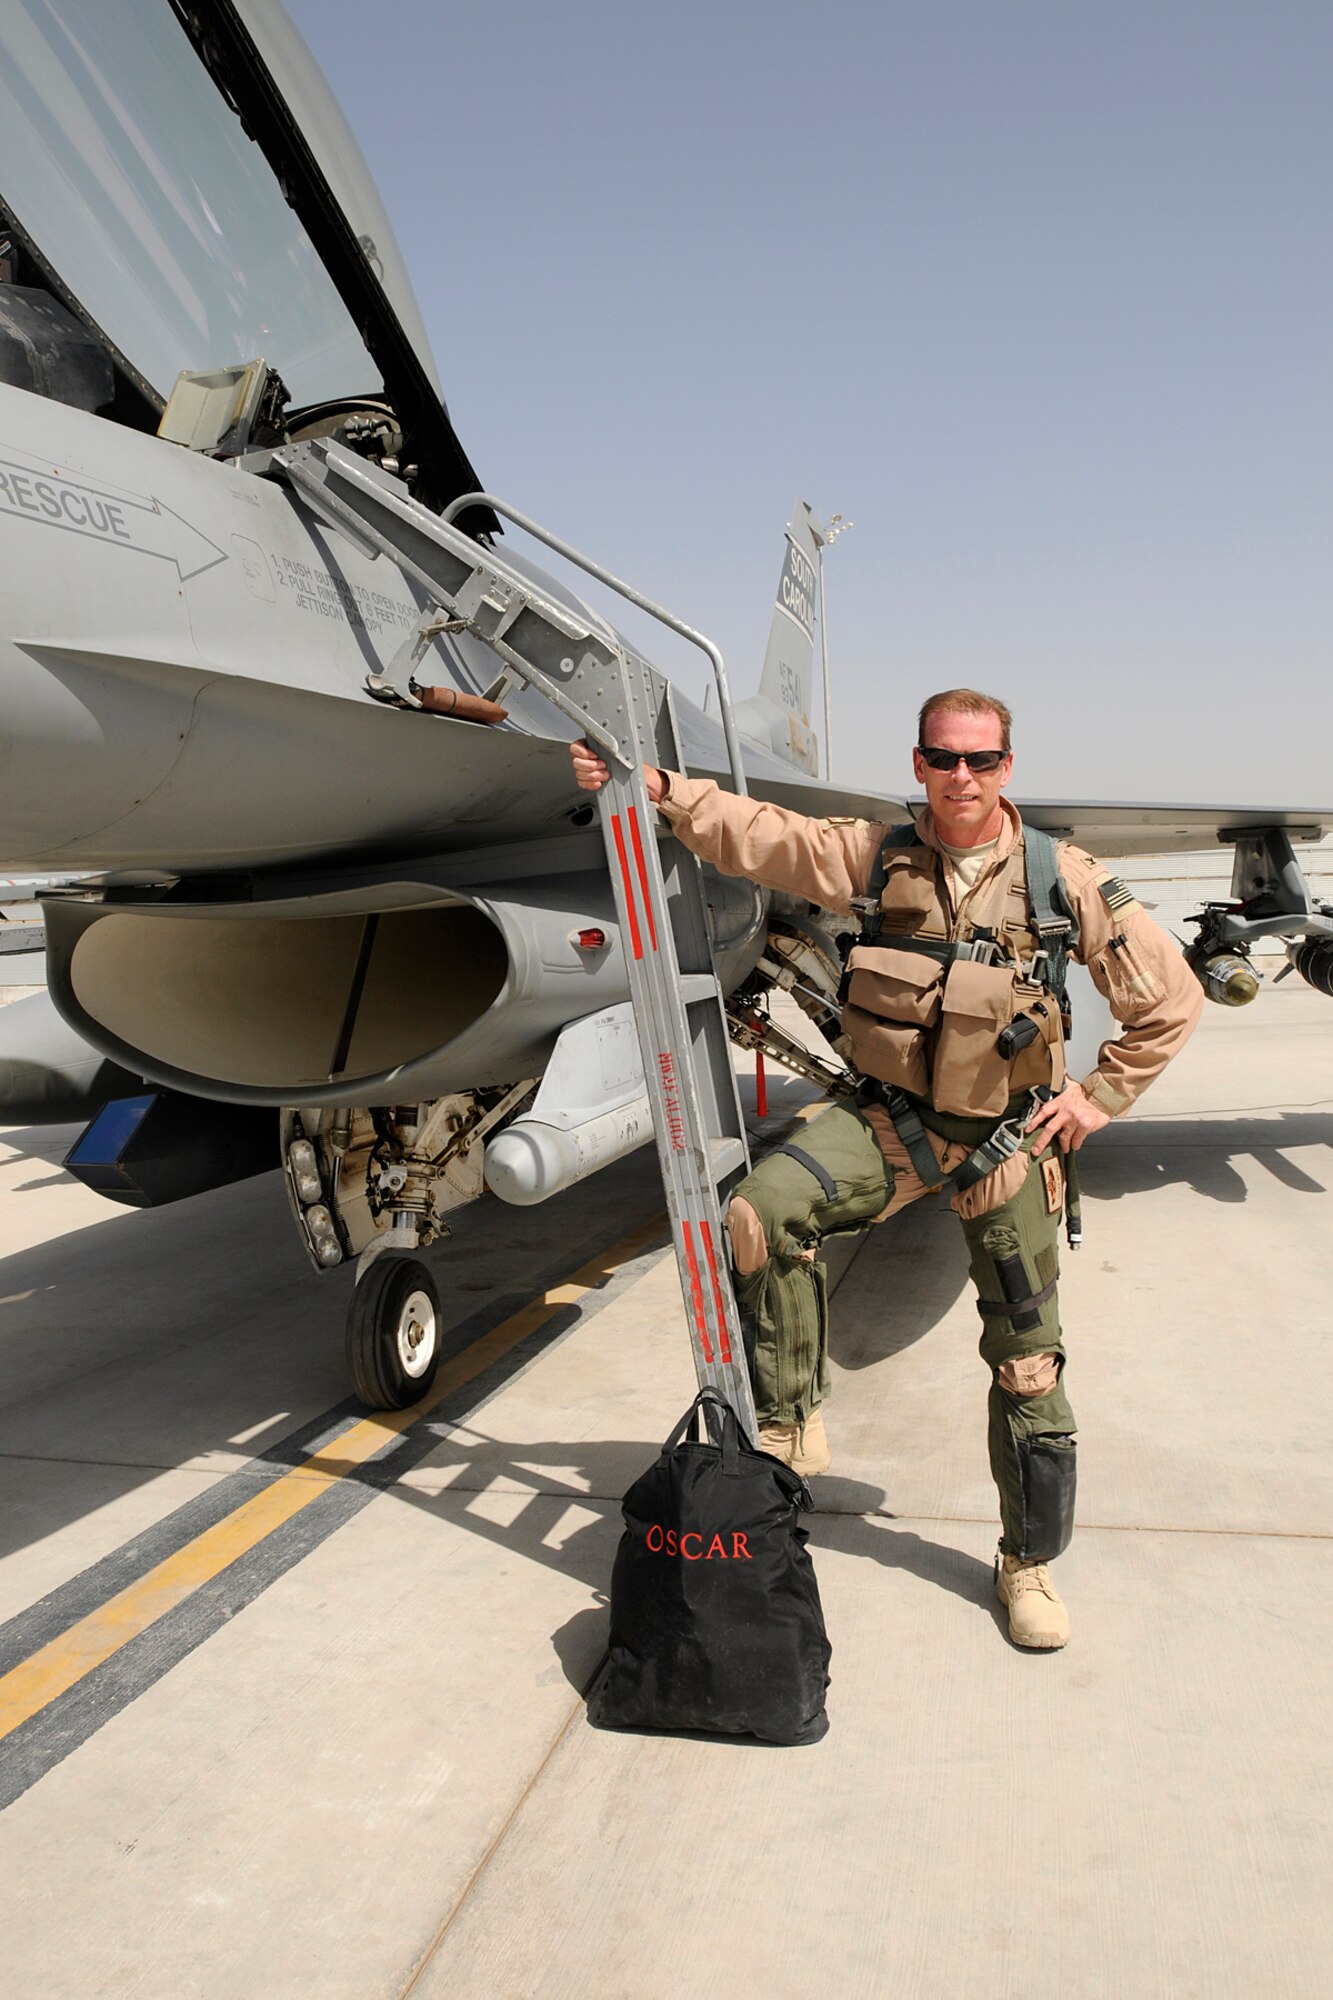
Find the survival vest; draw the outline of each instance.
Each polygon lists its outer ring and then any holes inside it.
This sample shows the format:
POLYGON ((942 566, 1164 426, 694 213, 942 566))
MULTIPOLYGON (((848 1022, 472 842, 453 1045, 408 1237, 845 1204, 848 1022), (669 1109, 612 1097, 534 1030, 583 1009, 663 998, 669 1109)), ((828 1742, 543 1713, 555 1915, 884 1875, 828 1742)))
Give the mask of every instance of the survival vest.
POLYGON ((1068 955, 1077 942, 1077 922, 1060 884, 1053 838, 1023 822, 1022 835, 1000 865, 964 898, 958 915, 949 908, 943 857, 921 842, 912 824, 889 829, 859 907, 864 912, 861 932, 849 952, 843 986, 843 1029, 855 1069, 958 1117, 1000 1117, 1031 1088, 1043 1083, 1058 1089, 1065 1082, 1064 1003, 1068 955))

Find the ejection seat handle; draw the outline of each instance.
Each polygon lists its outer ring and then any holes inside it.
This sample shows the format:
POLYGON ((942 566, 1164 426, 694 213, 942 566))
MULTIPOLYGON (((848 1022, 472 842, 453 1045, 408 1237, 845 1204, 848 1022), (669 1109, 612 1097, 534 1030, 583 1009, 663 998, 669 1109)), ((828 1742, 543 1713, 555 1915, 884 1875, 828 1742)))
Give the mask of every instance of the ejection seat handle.
POLYGON ((474 492, 457 497, 443 511, 441 518, 446 525, 453 525, 461 513, 481 505, 508 520, 706 653, 712 665, 734 790, 744 797, 748 791, 723 657, 716 644, 548 530, 493 494, 474 492))

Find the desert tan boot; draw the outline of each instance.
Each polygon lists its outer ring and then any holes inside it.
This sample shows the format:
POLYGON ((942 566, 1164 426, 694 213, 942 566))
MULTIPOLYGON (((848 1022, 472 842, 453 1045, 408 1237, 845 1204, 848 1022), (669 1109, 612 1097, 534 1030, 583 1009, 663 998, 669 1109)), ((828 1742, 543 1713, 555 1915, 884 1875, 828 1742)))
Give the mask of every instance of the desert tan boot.
POLYGON ((1070 1636, 1070 1623, 1066 1608, 1052 1581, 1048 1567, 1041 1563, 1020 1564, 1013 1556, 1002 1554, 996 1557, 996 1586, 998 1598, 1009 1610, 1009 1637, 1018 1645, 1031 1649, 1054 1650, 1066 1645, 1070 1636))
POLYGON ((809 1478, 829 1470, 832 1462, 821 1410, 817 1408, 802 1424, 763 1425, 757 1434, 760 1449, 789 1465, 803 1477, 809 1478))

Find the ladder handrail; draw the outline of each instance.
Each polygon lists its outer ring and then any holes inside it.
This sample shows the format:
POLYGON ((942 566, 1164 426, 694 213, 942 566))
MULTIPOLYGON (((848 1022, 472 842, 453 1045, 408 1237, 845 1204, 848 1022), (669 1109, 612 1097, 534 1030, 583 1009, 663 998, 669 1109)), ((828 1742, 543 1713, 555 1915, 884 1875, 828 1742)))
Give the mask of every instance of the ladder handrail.
POLYGON ((490 493, 475 492, 458 497, 443 510, 440 518, 452 527, 460 513, 484 505, 545 545, 705 652, 712 663, 734 789, 743 797, 748 793, 724 660, 719 648, 709 639, 553 533, 500 498, 490 493))
POLYGON ((597 801, 690 1339, 700 1385, 714 1387, 730 1401, 747 1435, 757 1434, 743 1329, 728 1266, 722 1202, 749 1168, 748 1140, 733 1065, 701 865, 680 842, 656 840, 656 816, 637 746, 647 742, 679 760, 681 749, 670 682, 585 607, 558 603, 545 584, 517 572, 460 529, 392 488, 345 448, 323 438, 285 447, 265 458, 265 470, 284 476, 316 514, 348 532, 372 554, 384 553, 419 582, 437 609, 422 618, 417 632, 470 631, 518 676, 578 723, 607 756, 611 774, 597 801), (611 728, 612 717, 625 719, 621 735, 611 728))
MULTIPOLYGON (((364 460, 322 438, 256 455, 255 466, 280 472, 321 519, 360 545, 373 560, 380 552, 377 532, 366 525, 346 499, 323 484, 311 467, 318 466, 397 520, 414 525, 436 545, 465 565, 476 560, 478 545, 455 526, 403 494, 386 487, 364 460)), ((622 744, 613 732, 582 709, 542 671, 516 653, 495 633, 478 634, 486 644, 588 737, 602 753, 628 766, 636 761, 632 746, 622 744)), ((572 635, 589 623, 581 606, 578 616, 553 600, 544 600, 543 616, 557 629, 572 635)), ((434 595, 438 595, 438 579, 400 547, 393 548, 393 559, 434 595)), ((519 595, 533 595, 533 585, 488 550, 485 561, 519 595)), ((428 621, 422 620, 416 629, 419 636, 428 621)), ((599 636, 598 644, 609 648, 609 642, 599 636)))

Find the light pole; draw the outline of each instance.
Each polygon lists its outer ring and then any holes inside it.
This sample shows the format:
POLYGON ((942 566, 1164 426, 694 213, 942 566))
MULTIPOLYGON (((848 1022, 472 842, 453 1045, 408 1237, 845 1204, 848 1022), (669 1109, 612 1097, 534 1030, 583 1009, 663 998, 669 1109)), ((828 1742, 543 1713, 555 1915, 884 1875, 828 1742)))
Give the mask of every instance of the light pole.
POLYGON ((855 525, 835 512, 826 526, 820 526, 812 517, 810 525, 817 549, 818 566, 819 613, 824 719, 824 752, 825 778, 831 778, 831 715, 824 568, 824 549, 834 543, 839 535, 848 531, 855 525))

